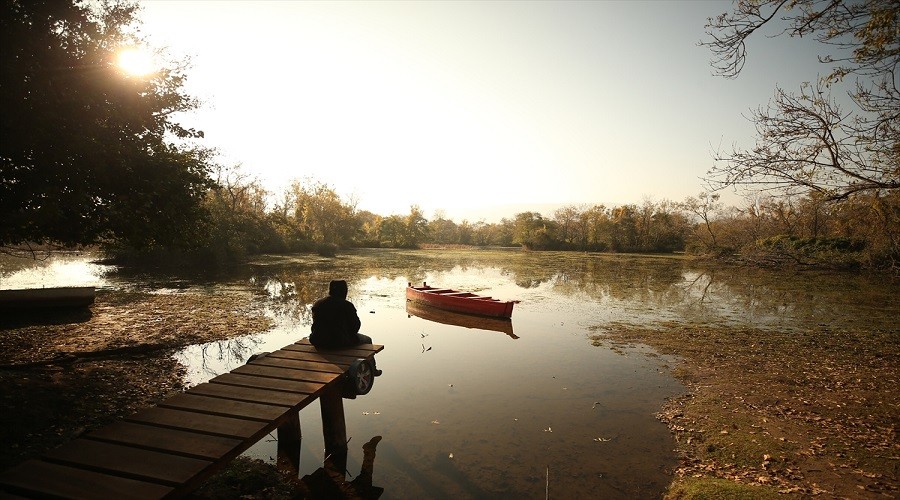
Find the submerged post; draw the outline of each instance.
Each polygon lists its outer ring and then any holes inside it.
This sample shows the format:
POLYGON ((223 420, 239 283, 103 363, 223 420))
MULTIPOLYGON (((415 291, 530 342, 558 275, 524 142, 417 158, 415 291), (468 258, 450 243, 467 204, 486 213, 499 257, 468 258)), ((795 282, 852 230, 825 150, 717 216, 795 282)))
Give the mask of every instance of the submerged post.
POLYGON ((280 425, 277 429, 277 467, 281 470, 295 477, 299 475, 302 433, 299 416, 299 410, 291 413, 286 422, 280 425))
POLYGON ((342 473, 346 470, 347 450, 348 452, 345 419, 343 405, 342 389, 339 385, 335 385, 321 395, 319 399, 320 403, 326 461, 330 461, 334 468, 342 473))

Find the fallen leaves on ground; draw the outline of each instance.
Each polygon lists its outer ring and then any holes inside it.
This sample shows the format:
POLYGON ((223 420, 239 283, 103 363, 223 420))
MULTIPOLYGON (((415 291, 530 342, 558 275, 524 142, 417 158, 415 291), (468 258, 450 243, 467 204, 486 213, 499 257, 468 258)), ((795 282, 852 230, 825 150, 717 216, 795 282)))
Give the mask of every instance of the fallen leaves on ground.
POLYGON ((796 496, 818 495, 855 498, 895 496, 899 490, 900 450, 896 433, 900 419, 900 396, 895 388, 900 386, 900 336, 897 331, 834 330, 824 326, 814 330, 792 332, 722 326, 711 327, 671 324, 659 329, 620 325, 595 338, 596 345, 611 342, 620 346, 640 342, 681 358, 673 372, 688 385, 689 394, 670 400, 658 416, 674 433, 682 460, 675 474, 680 477, 713 477, 776 488, 780 493, 796 496))

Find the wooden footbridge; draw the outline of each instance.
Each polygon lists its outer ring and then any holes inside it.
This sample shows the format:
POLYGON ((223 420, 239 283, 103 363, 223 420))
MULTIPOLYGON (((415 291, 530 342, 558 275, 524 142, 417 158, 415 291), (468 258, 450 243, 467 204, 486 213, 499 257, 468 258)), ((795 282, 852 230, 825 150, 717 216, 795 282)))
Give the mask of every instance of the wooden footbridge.
POLYGON ((206 479, 268 434, 277 430, 279 463, 296 471, 299 466, 300 434, 299 410, 316 400, 320 401, 326 456, 333 453, 346 454, 347 442, 342 397, 346 384, 345 375, 355 359, 371 359, 384 347, 380 345, 360 345, 351 349, 319 351, 305 339, 255 360, 120 421, 90 433, 50 451, 39 459, 28 460, 0 474, 0 498, 173 498, 187 495, 206 479))

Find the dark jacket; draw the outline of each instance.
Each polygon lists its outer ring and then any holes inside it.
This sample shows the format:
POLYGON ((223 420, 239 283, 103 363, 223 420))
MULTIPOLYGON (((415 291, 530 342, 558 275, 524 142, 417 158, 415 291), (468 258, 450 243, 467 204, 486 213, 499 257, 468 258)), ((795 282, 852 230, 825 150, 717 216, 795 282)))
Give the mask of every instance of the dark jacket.
POLYGON ((328 296, 315 302, 312 307, 313 322, 311 329, 310 342, 317 347, 326 348, 341 348, 353 346, 359 344, 357 334, 361 326, 361 322, 352 303, 340 297, 328 296))

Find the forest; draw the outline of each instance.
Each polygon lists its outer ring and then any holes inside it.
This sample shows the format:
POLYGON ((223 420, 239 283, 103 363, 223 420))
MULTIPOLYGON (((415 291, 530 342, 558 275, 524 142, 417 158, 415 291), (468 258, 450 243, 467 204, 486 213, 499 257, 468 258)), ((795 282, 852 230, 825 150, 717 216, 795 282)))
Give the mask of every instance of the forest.
POLYGON ((359 247, 382 248, 416 248, 432 246, 516 246, 531 250, 561 250, 593 252, 677 253, 737 259, 755 265, 806 265, 839 268, 897 268, 900 233, 900 198, 894 191, 884 196, 854 196, 836 203, 813 194, 794 197, 770 197, 750 199, 742 206, 726 206, 716 194, 705 193, 677 202, 666 200, 611 206, 601 204, 564 206, 550 214, 521 211, 497 222, 449 220, 439 211, 429 216, 414 204, 406 214, 381 215, 358 209, 351 200, 342 199, 334 188, 313 179, 297 180, 278 196, 263 189, 260 183, 234 169, 221 171, 215 187, 202 200, 206 215, 202 240, 197 246, 206 257, 222 263, 260 253, 315 252, 332 255, 340 249, 359 247))

